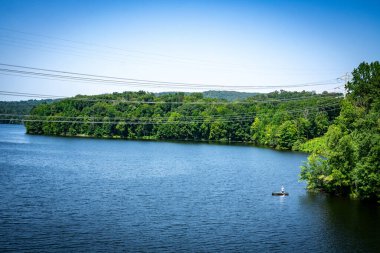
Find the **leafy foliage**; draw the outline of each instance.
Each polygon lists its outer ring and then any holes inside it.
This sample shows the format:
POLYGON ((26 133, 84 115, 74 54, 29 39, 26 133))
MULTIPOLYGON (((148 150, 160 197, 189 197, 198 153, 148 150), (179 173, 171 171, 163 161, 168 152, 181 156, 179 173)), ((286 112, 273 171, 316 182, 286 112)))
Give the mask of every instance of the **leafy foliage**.
MULTIPOLYGON (((323 147, 315 148, 307 163, 301 169, 301 179, 308 181, 308 188, 312 190, 320 190, 339 195, 349 195, 354 198, 369 199, 380 201, 380 66, 379 62, 374 62, 370 64, 366 63, 361 64, 352 72, 353 76, 352 81, 347 83, 346 87, 347 91, 347 97, 342 103, 342 108, 339 116, 329 128, 326 134, 318 141, 323 147)), ((308 144, 303 144, 304 149, 308 144)))
MULTIPOLYGON (((255 96, 259 94, 259 93, 238 92, 236 91, 226 91, 208 90, 210 91, 206 91, 202 92, 204 98, 210 98, 223 99, 229 101, 241 100, 246 98, 255 96)), ((171 94, 175 94, 178 92, 159 92, 161 93, 156 93, 157 96, 161 96, 171 94)), ((189 93, 184 92, 185 96, 191 94, 189 93)))
POLYGON ((309 139, 322 135, 335 117, 339 115, 339 103, 341 99, 337 93, 316 94, 312 92, 290 92, 282 91, 265 94, 261 94, 238 101, 232 102, 222 99, 204 97, 202 93, 169 93, 158 96, 152 93, 140 91, 108 94, 93 96, 79 96, 69 99, 65 99, 49 105, 40 105, 33 109, 26 125, 28 133, 69 136, 88 136, 108 138, 184 140, 195 140, 231 142, 248 142, 280 149, 290 149, 295 148, 309 139))
POLYGON ((17 116, 19 115, 25 115, 29 114, 32 108, 40 104, 51 103, 54 101, 50 99, 46 99, 44 100, 38 100, 16 101, 0 101, 0 124, 18 124, 22 121, 20 121, 20 117, 17 116), (8 114, 12 114, 10 118, 10 115, 8 114))
POLYGON ((203 92, 203 96, 206 98, 211 98, 224 99, 228 101, 241 100, 258 95, 259 93, 238 92, 234 91, 221 91, 209 90, 211 91, 207 91, 203 92))

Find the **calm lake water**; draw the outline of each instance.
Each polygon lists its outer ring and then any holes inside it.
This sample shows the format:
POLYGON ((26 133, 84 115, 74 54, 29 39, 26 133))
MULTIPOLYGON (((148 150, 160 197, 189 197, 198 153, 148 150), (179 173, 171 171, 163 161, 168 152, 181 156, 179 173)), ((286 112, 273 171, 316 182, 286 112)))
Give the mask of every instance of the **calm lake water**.
POLYGON ((24 126, 0 124, 0 251, 57 252, 116 252, 124 251, 166 252, 378 252, 380 235, 380 207, 347 200, 305 193, 305 184, 298 181, 299 167, 308 155, 246 146, 90 139, 37 136, 26 135, 24 126), (279 190, 282 184, 291 195, 287 197, 273 197, 270 192, 279 190))

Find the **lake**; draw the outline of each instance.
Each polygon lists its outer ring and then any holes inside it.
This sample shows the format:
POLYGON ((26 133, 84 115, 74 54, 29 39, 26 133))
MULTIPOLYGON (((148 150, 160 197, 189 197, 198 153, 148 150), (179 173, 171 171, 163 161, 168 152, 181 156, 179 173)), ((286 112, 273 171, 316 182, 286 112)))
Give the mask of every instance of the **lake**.
POLYGON ((299 167, 308 158, 304 153, 283 152, 249 146, 188 143, 70 138, 25 135, 25 127, 18 125, 0 125, 0 251, 55 252, 189 252, 378 252, 380 233, 380 210, 378 206, 345 199, 309 194, 305 191, 305 183, 298 181, 299 167), (275 197, 270 194, 279 190, 282 184, 290 195, 286 197, 275 197))

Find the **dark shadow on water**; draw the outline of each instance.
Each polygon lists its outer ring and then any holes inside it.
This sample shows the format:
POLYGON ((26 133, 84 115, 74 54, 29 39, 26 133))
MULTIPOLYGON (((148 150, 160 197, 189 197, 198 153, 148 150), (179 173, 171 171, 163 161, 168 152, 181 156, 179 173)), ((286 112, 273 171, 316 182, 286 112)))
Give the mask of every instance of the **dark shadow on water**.
POLYGON ((289 150, 282 150, 271 147, 260 145, 248 142, 230 141, 222 141, 200 140, 195 140, 191 139, 187 140, 177 139, 145 139, 133 138, 135 139, 127 138, 117 138, 107 137, 85 136, 73 136, 51 135, 42 135, 25 133, 25 136, 33 136, 54 138, 67 139, 84 139, 106 141, 117 141, 124 142, 122 141, 137 142, 156 142, 176 144, 200 145, 206 145, 227 146, 250 147, 271 150, 276 152, 287 153, 295 153, 306 154, 305 152, 289 150))
POLYGON ((304 196, 300 197, 299 201, 302 207, 307 209, 311 219, 316 219, 316 222, 323 222, 325 228, 325 242, 330 245, 330 250, 338 252, 379 252, 380 226, 380 206, 374 203, 353 200, 346 198, 331 196, 320 193, 308 193, 304 196))
POLYGON ((107 141, 119 141, 152 142, 161 142, 165 143, 199 145, 207 145, 230 146, 252 147, 271 150, 278 152, 285 153, 296 153, 305 154, 305 152, 289 150, 282 150, 276 149, 272 147, 261 145, 255 144, 251 142, 229 141, 217 141, 197 139, 158 139, 150 138, 152 139, 146 138, 147 139, 141 138, 121 138, 107 137, 85 136, 75 136, 53 135, 45 135, 33 134, 27 133, 24 125, 15 125, 5 124, 10 126, 19 128, 19 130, 24 129, 24 136, 28 136, 44 137, 62 139, 85 139, 107 141))

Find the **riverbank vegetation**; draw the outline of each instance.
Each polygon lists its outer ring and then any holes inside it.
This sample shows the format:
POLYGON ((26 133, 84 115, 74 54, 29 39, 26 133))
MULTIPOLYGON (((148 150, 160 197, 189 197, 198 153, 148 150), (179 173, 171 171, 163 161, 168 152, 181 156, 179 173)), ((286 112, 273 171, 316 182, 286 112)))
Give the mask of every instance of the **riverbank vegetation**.
POLYGON ((301 179, 307 181, 308 185, 308 189, 315 191, 322 191, 334 194, 347 196, 348 195, 354 198, 374 200, 380 201, 380 66, 379 62, 374 62, 370 64, 364 62, 352 72, 353 78, 346 86, 347 94, 346 98, 342 101, 342 105, 340 114, 322 137, 313 140, 305 144, 304 147, 308 147, 312 153, 308 159, 308 161, 301 169, 301 179))
POLYGON ((211 98, 205 98, 202 93, 173 93, 157 95, 141 91, 139 92, 129 92, 92 96, 77 96, 73 98, 61 100, 51 104, 44 104, 36 106, 31 112, 31 116, 25 118, 27 132, 31 134, 38 134, 68 136, 87 136, 103 138, 148 139, 207 141, 234 142, 244 142, 267 146, 278 149, 297 149, 308 140, 321 136, 327 131, 328 127, 339 114, 340 108, 341 94, 337 93, 294 92, 278 91, 266 94, 257 94, 251 97, 231 102, 225 99, 211 98))

